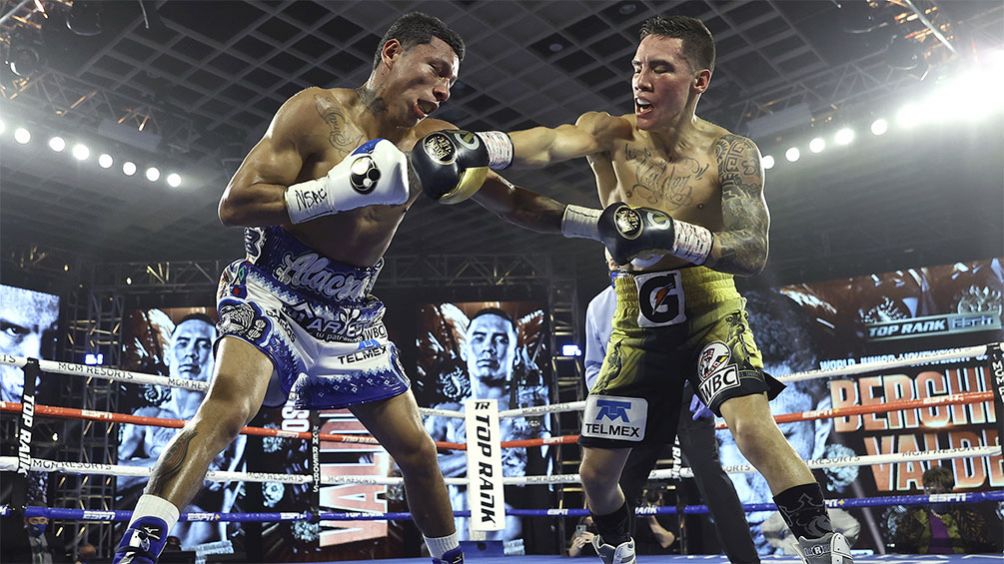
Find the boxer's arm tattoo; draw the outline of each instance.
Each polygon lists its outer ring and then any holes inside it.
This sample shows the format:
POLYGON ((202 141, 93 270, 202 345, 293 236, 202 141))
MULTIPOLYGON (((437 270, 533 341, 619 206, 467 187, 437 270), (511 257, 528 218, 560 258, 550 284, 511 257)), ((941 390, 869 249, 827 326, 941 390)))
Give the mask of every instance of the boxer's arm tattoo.
POLYGON ((190 443, 197 433, 194 429, 183 429, 168 448, 151 477, 146 493, 162 496, 170 481, 179 473, 185 463, 190 443))
POLYGON ((723 229, 715 234, 714 247, 708 265, 721 271, 744 275, 753 275, 763 270, 767 259, 768 247, 769 214, 763 193, 764 182, 759 150, 753 142, 743 137, 730 134, 717 141, 714 147, 722 195, 723 229))

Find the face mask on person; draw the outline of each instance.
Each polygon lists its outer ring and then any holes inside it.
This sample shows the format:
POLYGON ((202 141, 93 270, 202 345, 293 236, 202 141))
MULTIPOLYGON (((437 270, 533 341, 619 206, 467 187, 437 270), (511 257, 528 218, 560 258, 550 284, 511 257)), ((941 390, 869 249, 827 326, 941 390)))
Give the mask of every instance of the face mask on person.
POLYGON ((46 529, 46 524, 40 524, 30 523, 27 525, 27 529, 29 536, 34 537, 41 537, 44 533, 46 529))

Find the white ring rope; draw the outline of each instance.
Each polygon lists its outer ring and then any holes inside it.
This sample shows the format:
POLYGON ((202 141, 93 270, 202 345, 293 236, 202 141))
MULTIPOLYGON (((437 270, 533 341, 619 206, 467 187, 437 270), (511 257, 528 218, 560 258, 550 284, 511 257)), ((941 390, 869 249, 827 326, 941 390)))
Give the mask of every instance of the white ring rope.
MULTIPOLYGON (((1001 455, 1001 446, 985 446, 981 447, 964 447, 931 451, 842 457, 806 461, 809 467, 814 469, 836 467, 869 465, 1001 455)), ((65 462, 34 458, 32 462, 32 471, 140 477, 148 477, 151 473, 151 468, 93 463, 65 462)), ((262 482, 276 482, 294 484, 312 483, 312 475, 295 475, 280 473, 209 471, 205 480, 218 482, 233 481, 262 482)), ((504 485, 527 485, 569 483, 582 483, 578 473, 547 476, 512 476, 503 478, 504 485)), ((321 484, 347 484, 396 485, 404 483, 400 477, 349 476, 322 476, 321 484)), ((665 479, 694 476, 691 468, 654 470, 650 475, 650 479, 665 479)), ((722 467, 728 473, 751 473, 756 471, 751 465, 732 465, 722 467)), ((17 456, 0 457, 0 470, 14 470, 17 466, 17 456)), ((446 484, 466 486, 470 482, 465 478, 446 478, 446 484)))
MULTIPOLYGON (((959 359, 980 357, 986 354, 988 344, 930 353, 901 353, 900 359, 867 363, 832 369, 813 370, 779 377, 782 382, 791 382, 850 375, 906 366, 921 365, 959 359)), ((148 384, 207 392, 209 388, 208 383, 181 378, 154 375, 121 370, 112 368, 46 360, 38 360, 41 372, 98 378, 129 383, 148 384)), ((499 411, 499 417, 524 417, 558 412, 582 410, 585 406, 585 401, 578 401, 499 411)), ((464 412, 430 408, 420 408, 421 415, 460 418, 465 417, 464 412)), ((23 367, 29 359, 0 353, 0 363, 23 367)))

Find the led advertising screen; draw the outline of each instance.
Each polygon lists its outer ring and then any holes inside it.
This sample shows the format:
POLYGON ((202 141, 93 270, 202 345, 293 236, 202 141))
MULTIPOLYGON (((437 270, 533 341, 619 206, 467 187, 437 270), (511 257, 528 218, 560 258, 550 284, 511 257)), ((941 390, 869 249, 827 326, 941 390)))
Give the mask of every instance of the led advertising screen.
MULTIPOLYGON (((473 399, 496 399, 500 410, 550 404, 550 356, 545 306, 537 302, 465 302, 428 304, 418 308, 417 367, 414 389, 420 406, 462 411, 466 401, 473 399)), ((503 476, 541 475, 550 473, 553 453, 542 447, 502 449, 503 476)), ((503 440, 539 438, 551 436, 551 426, 549 417, 501 418, 500 429, 503 440)), ((428 417, 425 424, 434 440, 465 443, 464 419, 437 417, 428 417)), ((550 497, 535 494, 533 500, 529 499, 528 487, 508 487, 504 490, 508 507, 543 507, 550 497)), ((440 466, 446 477, 466 477, 467 461, 464 451, 440 453, 440 466)), ((503 531, 487 536, 508 541, 525 537, 520 518, 508 517, 503 531)), ((449 486, 453 509, 469 509, 466 487, 449 486)), ((459 518, 456 527, 462 538, 469 538, 469 519, 459 518)))
MULTIPOLYGON (((913 269, 816 283, 792 285, 765 291, 744 292, 751 325, 768 372, 776 376, 809 370, 836 368, 1000 341, 1002 336, 1002 294, 1004 290, 1004 270, 999 259, 913 269)), ((836 458, 996 445, 995 414, 992 402, 978 403, 780 424, 781 429, 803 459, 836 458)), ((775 414, 860 405, 878 405, 896 401, 992 390, 985 357, 890 369, 858 375, 793 383, 770 404, 775 414)), ((939 465, 950 469, 959 493, 1004 487, 1001 456, 830 468, 815 472, 830 498, 867 497, 923 493, 921 478, 925 470, 939 465)), ((835 527, 858 536, 856 548, 895 550, 896 532, 907 511, 900 506, 830 511, 835 527)), ((749 514, 758 548, 765 554, 781 551, 784 528, 778 513, 762 512, 749 514)), ((766 482, 756 474, 730 474, 744 503, 769 502, 771 498, 766 482)), ((746 464, 728 431, 718 432, 723 465, 746 464)), ((990 513, 987 524, 997 518, 990 513)))
MULTIPOLYGON (((124 318, 122 369, 210 383, 214 368, 213 346, 217 336, 215 309, 206 307, 131 310, 124 318)), ((150 385, 123 385, 119 409, 123 412, 146 417, 191 420, 205 396, 204 392, 150 385)), ((173 428, 142 425, 124 424, 119 426, 118 463, 122 465, 152 467, 178 430, 173 428)), ((171 534, 178 537, 185 550, 221 550, 219 546, 210 543, 239 543, 242 535, 240 524, 218 521, 206 522, 178 522, 171 534)), ((241 482, 207 482, 184 512, 241 512, 245 484, 241 482)), ((241 435, 212 461, 209 470, 230 471, 243 471, 246 465, 245 458, 246 437, 241 435)), ((117 482, 118 507, 133 507, 146 485, 147 479, 136 477, 118 477, 117 482)))

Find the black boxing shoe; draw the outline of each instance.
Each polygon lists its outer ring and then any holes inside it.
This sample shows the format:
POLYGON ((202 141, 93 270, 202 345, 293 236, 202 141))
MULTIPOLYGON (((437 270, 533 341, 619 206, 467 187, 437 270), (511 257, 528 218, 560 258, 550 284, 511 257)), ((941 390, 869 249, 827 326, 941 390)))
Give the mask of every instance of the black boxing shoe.
POLYGON ((150 516, 145 516, 139 518, 127 529, 112 558, 112 564, 155 564, 158 557, 166 545, 167 529, 166 522, 156 517, 150 516))

